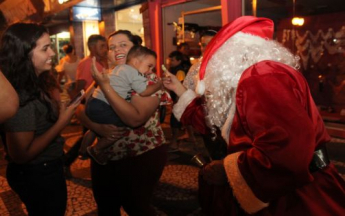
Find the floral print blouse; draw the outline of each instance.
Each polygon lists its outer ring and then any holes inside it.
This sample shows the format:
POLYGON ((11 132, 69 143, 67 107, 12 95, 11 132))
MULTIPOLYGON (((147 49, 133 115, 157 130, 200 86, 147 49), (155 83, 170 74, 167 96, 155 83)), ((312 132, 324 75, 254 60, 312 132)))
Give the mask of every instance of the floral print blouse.
MULTIPOLYGON (((129 127, 124 137, 117 141, 111 146, 106 150, 108 157, 112 160, 119 160, 130 157, 133 157, 144 153, 162 145, 166 142, 164 134, 159 121, 159 106, 147 122, 143 125, 134 129, 129 127)), ((160 105, 165 105, 171 103, 171 99, 169 93, 163 90, 159 90, 151 96, 156 96, 161 100, 160 105)), ((157 81, 157 77, 154 73, 147 76, 149 85, 157 81)), ((132 96, 137 95, 137 92, 132 92, 132 96)))

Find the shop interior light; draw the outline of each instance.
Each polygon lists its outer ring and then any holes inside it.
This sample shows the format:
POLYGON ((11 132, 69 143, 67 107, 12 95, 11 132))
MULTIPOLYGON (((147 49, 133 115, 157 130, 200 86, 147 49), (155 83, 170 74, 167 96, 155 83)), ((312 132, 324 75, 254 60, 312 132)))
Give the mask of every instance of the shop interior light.
POLYGON ((58 0, 59 5, 60 4, 63 4, 69 1, 70 0, 58 0))
POLYGON ((70 33, 68 32, 60 32, 62 33, 58 33, 57 36, 59 38, 70 38, 70 33))
POLYGON ((304 22, 304 18, 296 17, 295 16, 292 20, 292 24, 296 26, 303 26, 304 22))
POLYGON ((257 14, 257 0, 253 0, 252 3, 253 16, 255 16, 256 18, 257 14))

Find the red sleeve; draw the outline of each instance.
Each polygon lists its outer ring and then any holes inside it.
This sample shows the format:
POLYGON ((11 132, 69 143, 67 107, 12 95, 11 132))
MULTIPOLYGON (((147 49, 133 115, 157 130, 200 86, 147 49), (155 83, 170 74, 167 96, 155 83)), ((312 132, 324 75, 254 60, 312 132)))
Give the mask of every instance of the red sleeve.
MULTIPOLYGON (((328 136, 324 129, 323 125, 311 116, 310 110, 314 110, 315 106, 309 92, 307 84, 302 75, 298 74, 294 76, 288 73, 268 73, 264 75, 252 76, 244 80, 238 87, 236 101, 238 114, 237 119, 245 133, 250 137, 252 147, 244 151, 238 158, 238 167, 243 177, 256 196, 262 201, 267 202, 276 198, 287 194, 291 191, 313 180, 313 178, 309 170, 309 164, 318 143, 323 141, 327 141, 328 136)), ((238 127, 229 135, 236 134, 240 127, 238 127)), ((269 67, 267 70, 275 70, 269 67)))

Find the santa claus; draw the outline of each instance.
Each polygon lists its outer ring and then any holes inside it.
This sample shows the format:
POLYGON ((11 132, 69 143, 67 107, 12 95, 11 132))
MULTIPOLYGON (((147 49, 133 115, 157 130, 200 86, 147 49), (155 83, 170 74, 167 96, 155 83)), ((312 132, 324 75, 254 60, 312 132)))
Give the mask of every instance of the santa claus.
MULTIPOLYGON (((225 200, 220 197, 215 202, 220 206, 233 206, 238 202, 244 214, 281 216, 288 215, 298 216, 315 215, 345 215, 345 182, 339 175, 337 171, 327 158, 325 146, 330 140, 318 111, 311 96, 307 82, 299 71, 298 58, 278 43, 272 40, 273 32, 273 23, 270 19, 244 16, 224 26, 212 40, 206 49, 199 73, 199 83, 196 92, 184 88, 173 75, 169 74, 164 80, 165 87, 174 91, 180 97, 178 102, 173 109, 174 115, 184 124, 190 124, 200 131, 205 132, 210 128, 219 127, 228 145, 228 155, 222 160, 213 161, 203 168, 202 176, 209 184, 220 185, 224 184, 231 189, 235 199, 228 196, 225 200)), ((235 216, 240 211, 231 210, 235 216)))

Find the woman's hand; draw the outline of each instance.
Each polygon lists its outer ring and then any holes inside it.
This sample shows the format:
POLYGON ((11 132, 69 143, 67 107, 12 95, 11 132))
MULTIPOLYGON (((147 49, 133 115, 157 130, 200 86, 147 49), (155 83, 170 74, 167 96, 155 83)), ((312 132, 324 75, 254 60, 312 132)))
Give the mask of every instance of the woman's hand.
POLYGON ((176 76, 167 71, 165 71, 163 79, 162 78, 164 87, 170 90, 175 92, 179 97, 186 91, 186 89, 182 84, 177 78, 176 76))
POLYGON ((85 111, 85 106, 82 104, 78 106, 76 113, 77 118, 80 120, 83 125, 84 126, 92 130, 98 134, 102 137, 105 137, 114 141, 115 141, 124 136, 124 134, 127 130, 125 128, 117 127, 111 124, 100 124, 93 122, 86 116, 85 111))
POLYGON ((58 122, 65 126, 69 123, 76 110, 77 106, 79 105, 81 100, 78 101, 69 105, 68 106, 66 102, 61 102, 60 106, 60 110, 59 115, 58 122))
POLYGON ((102 72, 99 72, 96 66, 96 59, 94 56, 92 59, 91 73, 93 78, 97 83, 97 84, 101 85, 105 84, 109 84, 110 82, 109 76, 108 76, 106 71, 104 68, 102 72))
POLYGON ((206 182, 213 185, 223 185, 227 183, 227 179, 223 163, 223 160, 215 160, 208 164, 201 170, 201 174, 206 182))
POLYGON ((127 131, 126 128, 122 127, 117 127, 111 124, 99 124, 99 126, 96 131, 100 136, 106 138, 106 139, 114 142, 123 137, 124 137, 125 132, 127 131))

